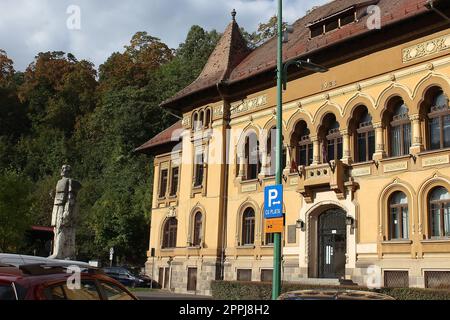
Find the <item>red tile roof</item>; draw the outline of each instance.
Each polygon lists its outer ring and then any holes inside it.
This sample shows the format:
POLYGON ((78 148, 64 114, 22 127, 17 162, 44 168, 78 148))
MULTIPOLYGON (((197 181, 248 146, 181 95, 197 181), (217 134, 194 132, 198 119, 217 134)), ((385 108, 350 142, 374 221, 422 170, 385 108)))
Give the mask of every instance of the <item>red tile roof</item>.
POLYGON ((154 148, 171 142, 176 142, 181 139, 181 135, 182 125, 181 121, 179 121, 173 125, 160 133, 147 142, 142 145, 134 150, 134 152, 142 152, 149 151, 154 148))
POLYGON ((238 25, 234 19, 227 27, 198 78, 191 84, 163 103, 165 105, 178 99, 208 87, 213 86, 227 79, 228 79, 230 73, 251 51, 241 33, 238 25))
MULTIPOLYGON (((363 5, 370 2, 366 0, 336 0, 313 10, 307 15, 294 23, 294 32, 290 37, 291 40, 283 46, 283 50, 284 60, 287 60, 309 54, 313 51, 331 46, 341 40, 343 40, 372 31, 367 28, 366 24, 369 16, 367 15, 355 23, 347 25, 320 36, 310 39, 310 30, 307 25, 321 19, 343 10, 354 5, 363 5)), ((234 69, 229 78, 229 82, 235 82, 252 76, 257 73, 276 67, 276 39, 273 38, 267 42, 248 56, 234 69)), ((377 4, 381 10, 381 28, 398 21, 409 18, 417 14, 429 10, 424 6, 429 0, 380 0, 377 4)))
MULTIPOLYGON (((308 25, 354 6, 362 10, 375 2, 381 9, 381 27, 413 17, 428 10, 425 6, 429 0, 335 0, 312 10, 293 24, 294 32, 289 36, 290 41, 284 45, 284 60, 295 58, 311 54, 311 52, 331 46, 341 41, 373 31, 368 29, 366 25, 368 15, 363 16, 356 22, 317 37, 310 39, 310 30, 308 25)), ((260 73, 276 68, 276 53, 277 41, 274 37, 261 46, 252 51, 248 49, 236 23, 234 19, 227 28, 218 44, 199 77, 191 84, 171 98, 162 103, 162 106, 173 107, 175 103, 189 96, 193 96, 201 91, 223 83, 229 84, 250 78, 260 73)))

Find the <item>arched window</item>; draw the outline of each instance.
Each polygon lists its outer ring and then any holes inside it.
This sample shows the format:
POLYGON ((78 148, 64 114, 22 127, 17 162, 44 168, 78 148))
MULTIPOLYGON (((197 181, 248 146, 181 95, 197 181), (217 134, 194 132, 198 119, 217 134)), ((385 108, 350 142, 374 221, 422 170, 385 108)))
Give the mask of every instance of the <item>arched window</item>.
POLYGON ((292 139, 291 144, 295 149, 295 161, 297 166, 310 166, 313 161, 313 145, 310 139, 310 132, 305 121, 300 121, 295 125, 294 133, 292 139))
POLYGON ((245 175, 246 180, 250 180, 257 179, 260 171, 261 164, 259 146, 259 142, 256 133, 252 132, 246 137, 245 144, 245 148, 246 170, 246 177, 245 175))
POLYGON ((431 191, 429 198, 429 215, 430 233, 431 237, 450 237, 450 194, 446 188, 442 187, 437 187, 431 191))
POLYGON ((355 112, 355 121, 353 126, 353 132, 355 139, 355 162, 364 162, 372 160, 375 149, 375 132, 372 123, 372 118, 365 106, 360 106, 355 112))
POLYGON ((252 245, 254 244, 255 232, 255 213, 253 209, 251 208, 247 208, 244 212, 242 218, 242 245, 252 245))
POLYGON ((390 196, 389 203, 389 222, 390 240, 397 240, 408 239, 409 237, 408 200, 406 195, 402 191, 397 191, 390 196))
POLYGON ((436 150, 450 147, 450 116, 449 99, 440 88, 438 91, 433 94, 431 106, 430 106, 428 115, 429 145, 431 150, 436 150))
POLYGON ((199 112, 198 123, 198 128, 201 130, 203 128, 204 124, 204 112, 203 110, 199 112))
POLYGON ((397 98, 393 105, 391 118, 389 123, 390 131, 390 156, 393 157, 399 156, 408 155, 411 145, 411 125, 408 114, 409 111, 403 100, 397 98))
POLYGON ((198 114, 196 111, 193 115, 192 124, 192 128, 194 131, 197 130, 198 126, 198 114))
POLYGON ((163 231, 163 238, 162 247, 163 249, 170 248, 175 248, 176 246, 177 232, 177 226, 178 222, 176 218, 169 218, 165 223, 163 231))
POLYGON ((211 111, 209 108, 206 110, 205 117, 205 128, 210 128, 211 124, 211 111))
MULTIPOLYGON (((276 174, 276 161, 277 143, 276 138, 277 140, 277 131, 276 127, 274 127, 269 130, 267 141, 267 154, 269 161, 270 168, 269 171, 268 176, 272 176, 276 174)), ((286 165, 286 148, 283 144, 282 153, 282 159, 281 168, 284 169, 286 165)), ((282 141, 284 141, 284 137, 282 135, 282 141)))
POLYGON ((202 242, 202 230, 203 216, 201 212, 197 212, 194 217, 193 226, 193 246, 200 246, 202 242))
POLYGON ((340 131, 340 124, 338 123, 334 114, 329 114, 324 118, 322 127, 320 131, 321 136, 322 140, 322 161, 327 162, 333 160, 338 160, 342 159, 343 153, 342 137, 340 131))

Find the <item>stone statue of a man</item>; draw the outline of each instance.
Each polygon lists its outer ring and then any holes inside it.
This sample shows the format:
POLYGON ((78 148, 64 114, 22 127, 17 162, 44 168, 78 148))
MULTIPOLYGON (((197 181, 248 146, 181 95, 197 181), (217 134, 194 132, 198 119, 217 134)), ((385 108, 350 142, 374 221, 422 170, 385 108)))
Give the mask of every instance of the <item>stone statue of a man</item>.
POLYGON ((72 168, 68 165, 63 165, 61 171, 62 178, 57 183, 51 224, 54 228, 55 238, 54 236, 53 254, 48 258, 67 260, 72 260, 76 258, 75 250, 76 248, 75 244, 76 218, 78 209, 76 199, 78 192, 81 188, 81 183, 70 178, 69 177, 72 168))

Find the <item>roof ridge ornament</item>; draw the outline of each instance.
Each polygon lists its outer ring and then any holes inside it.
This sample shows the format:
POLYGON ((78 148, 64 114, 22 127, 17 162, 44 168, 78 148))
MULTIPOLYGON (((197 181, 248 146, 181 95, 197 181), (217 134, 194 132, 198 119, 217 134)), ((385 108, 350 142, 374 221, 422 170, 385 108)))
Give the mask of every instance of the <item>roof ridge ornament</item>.
POLYGON ((236 21, 236 17, 237 13, 235 9, 233 9, 231 13, 232 19, 234 21, 236 21))

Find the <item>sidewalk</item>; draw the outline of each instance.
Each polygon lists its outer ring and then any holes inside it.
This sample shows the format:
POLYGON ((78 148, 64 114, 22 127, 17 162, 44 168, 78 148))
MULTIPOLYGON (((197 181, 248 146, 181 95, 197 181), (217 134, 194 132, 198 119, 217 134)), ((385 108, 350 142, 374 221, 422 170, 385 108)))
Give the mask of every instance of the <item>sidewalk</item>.
POLYGON ((159 290, 153 289, 155 290, 146 290, 140 291, 142 290, 133 291, 133 294, 137 296, 141 300, 213 300, 211 296, 207 296, 184 294, 179 294, 175 293, 165 290, 159 290))

